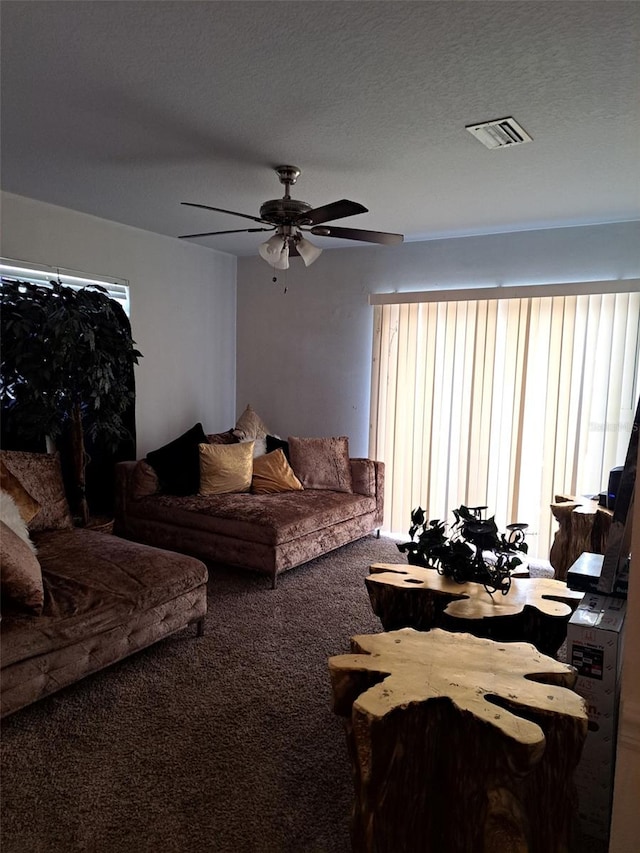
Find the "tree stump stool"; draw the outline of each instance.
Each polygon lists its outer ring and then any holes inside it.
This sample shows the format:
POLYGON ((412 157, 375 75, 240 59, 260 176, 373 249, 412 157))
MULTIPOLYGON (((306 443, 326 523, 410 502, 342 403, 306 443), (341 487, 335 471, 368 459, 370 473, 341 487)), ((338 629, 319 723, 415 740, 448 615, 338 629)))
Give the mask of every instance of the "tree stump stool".
POLYGON ((334 713, 344 717, 355 788, 351 829, 353 853, 566 853, 569 848, 576 805, 573 776, 588 728, 584 700, 571 690, 576 678, 573 668, 542 655, 529 643, 500 644, 466 634, 454 634, 437 629, 426 633, 404 628, 393 632, 352 637, 352 653, 329 658, 334 713))
POLYGON ((386 632, 407 626, 423 632, 438 627, 452 631, 465 632, 501 642, 530 642, 544 654, 555 656, 566 638, 568 621, 585 593, 570 590, 564 582, 546 578, 513 578, 507 596, 500 593, 489 594, 482 584, 472 582, 460 584, 439 574, 436 570, 403 564, 373 564, 365 580, 374 613, 379 617, 386 632))
POLYGON ((557 579, 565 580, 569 568, 583 552, 605 554, 609 531, 612 523, 613 511, 599 505, 596 500, 582 499, 564 495, 555 495, 555 502, 550 505, 551 510, 559 525, 551 547, 549 559, 555 570, 557 579))

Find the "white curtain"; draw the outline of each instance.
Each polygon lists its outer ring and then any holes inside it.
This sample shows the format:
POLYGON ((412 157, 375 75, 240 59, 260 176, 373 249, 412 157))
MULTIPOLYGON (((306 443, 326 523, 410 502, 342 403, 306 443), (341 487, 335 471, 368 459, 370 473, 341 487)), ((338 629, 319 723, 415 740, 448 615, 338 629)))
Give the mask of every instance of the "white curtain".
POLYGON ((516 521, 528 523, 529 554, 548 558, 554 524, 549 507, 556 493, 595 494, 606 487, 610 468, 624 463, 638 392, 640 292, 375 305, 371 415, 370 454, 386 462, 385 530, 406 536, 412 509, 421 505, 429 517, 451 521, 451 510, 463 503, 469 506, 486 505, 500 527, 516 521))

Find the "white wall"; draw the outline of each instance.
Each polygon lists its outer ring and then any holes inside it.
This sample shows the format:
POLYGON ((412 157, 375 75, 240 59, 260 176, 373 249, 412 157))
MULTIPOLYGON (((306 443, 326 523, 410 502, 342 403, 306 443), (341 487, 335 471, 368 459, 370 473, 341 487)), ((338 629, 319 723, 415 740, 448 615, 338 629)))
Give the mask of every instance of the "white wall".
POLYGON ((328 250, 308 269, 296 258, 288 271, 278 273, 278 283, 272 283, 273 271, 258 257, 238 259, 237 395, 238 411, 250 402, 272 430, 282 435, 349 435, 352 455, 367 455, 368 437, 373 309, 367 304, 369 293, 459 287, 627 278, 640 277, 640 222, 543 230, 403 244, 398 247, 365 247, 328 250))
POLYGON ((19 196, 2 193, 2 233, 1 254, 6 257, 130 280, 132 332, 143 357, 136 371, 138 456, 172 439, 199 420, 209 432, 225 430, 235 422, 235 378, 236 258, 227 254, 19 196))

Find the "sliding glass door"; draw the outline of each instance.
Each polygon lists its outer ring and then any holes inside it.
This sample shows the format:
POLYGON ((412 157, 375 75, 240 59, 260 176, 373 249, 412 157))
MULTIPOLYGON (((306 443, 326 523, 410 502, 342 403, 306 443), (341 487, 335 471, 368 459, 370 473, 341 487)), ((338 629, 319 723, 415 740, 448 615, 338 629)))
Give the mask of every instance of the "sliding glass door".
POLYGON ((637 291, 476 299, 472 290, 446 302, 447 292, 438 293, 439 301, 412 301, 375 305, 370 454, 386 462, 385 529, 394 533, 407 533, 412 508, 422 505, 429 517, 450 520, 451 510, 461 504, 489 506, 501 528, 514 521, 528 522, 530 554, 548 558, 552 535, 552 518, 549 507, 556 493, 595 494, 606 486, 609 468, 623 463, 638 395, 640 295, 637 291))

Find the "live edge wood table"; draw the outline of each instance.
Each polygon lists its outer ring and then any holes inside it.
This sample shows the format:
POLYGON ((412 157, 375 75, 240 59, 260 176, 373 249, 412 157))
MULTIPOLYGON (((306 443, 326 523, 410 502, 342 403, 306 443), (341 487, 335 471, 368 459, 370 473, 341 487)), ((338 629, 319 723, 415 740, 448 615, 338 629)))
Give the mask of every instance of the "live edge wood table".
POLYGON ((550 505, 551 510, 559 525, 551 547, 549 559, 555 570, 557 579, 565 580, 568 570, 584 551, 596 554, 604 554, 613 517, 613 510, 601 506, 594 500, 561 494, 555 496, 555 502, 550 505))
POLYGON ((499 592, 489 595, 482 584, 474 583, 459 584, 439 574, 436 570, 403 564, 375 564, 370 566, 370 574, 365 580, 374 613, 379 617, 386 632, 407 626, 424 632, 437 627, 452 631, 461 631, 502 642, 531 642, 544 654, 555 656, 566 638, 568 621, 585 593, 570 590, 564 582, 546 578, 513 578, 507 596, 499 592))
POLYGON ((540 654, 531 644, 501 644, 467 634, 455 634, 436 629, 427 633, 403 629, 393 632, 352 637, 350 654, 329 658, 334 712, 344 718, 355 786, 351 828, 353 853, 566 853, 570 846, 576 802, 573 775, 588 731, 584 700, 571 690, 577 676, 573 668, 540 654))

